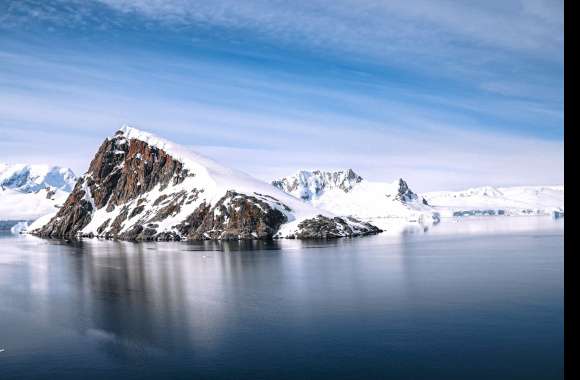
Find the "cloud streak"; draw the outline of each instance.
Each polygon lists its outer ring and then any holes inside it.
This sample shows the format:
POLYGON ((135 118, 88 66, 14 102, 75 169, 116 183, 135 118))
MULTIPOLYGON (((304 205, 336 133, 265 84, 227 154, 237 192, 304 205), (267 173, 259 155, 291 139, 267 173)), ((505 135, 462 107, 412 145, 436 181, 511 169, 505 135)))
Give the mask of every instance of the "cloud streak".
POLYGON ((194 147, 213 157, 265 179, 281 176, 300 168, 333 168, 352 167, 373 180, 391 180, 402 175, 422 191, 488 184, 511 185, 561 182, 563 178, 562 136, 563 124, 561 3, 555 2, 490 2, 474 4, 415 0, 402 2, 359 1, 313 2, 254 1, 242 2, 218 1, 210 3, 184 0, 152 1, 15 1, 3 14, 0 39, 0 161, 50 161, 82 171, 96 146, 118 126, 127 122, 194 147))

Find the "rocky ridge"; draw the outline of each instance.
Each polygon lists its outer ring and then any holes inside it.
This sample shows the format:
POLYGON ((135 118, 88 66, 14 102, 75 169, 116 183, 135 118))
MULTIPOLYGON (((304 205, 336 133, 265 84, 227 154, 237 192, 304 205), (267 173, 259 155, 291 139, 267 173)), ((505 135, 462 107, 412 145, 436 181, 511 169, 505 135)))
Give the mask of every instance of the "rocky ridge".
POLYGON ((279 180, 272 181, 273 185, 281 190, 304 200, 309 200, 319 196, 325 191, 334 189, 338 189, 345 192, 349 192, 355 185, 363 180, 362 177, 357 174, 351 169, 341 171, 322 171, 318 170, 310 171, 300 171, 293 176, 283 178, 279 180))

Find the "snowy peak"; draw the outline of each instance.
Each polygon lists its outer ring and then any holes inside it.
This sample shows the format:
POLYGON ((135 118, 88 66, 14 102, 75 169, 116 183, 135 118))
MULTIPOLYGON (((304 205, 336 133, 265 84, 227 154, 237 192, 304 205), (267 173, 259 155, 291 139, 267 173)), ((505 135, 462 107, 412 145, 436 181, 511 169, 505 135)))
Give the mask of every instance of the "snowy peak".
POLYGON ((274 186, 285 192, 293 195, 304 200, 309 200, 321 196, 324 191, 337 189, 346 193, 352 190, 355 185, 361 182, 363 178, 350 169, 338 171, 322 171, 318 170, 310 171, 298 171, 295 175, 276 180, 272 182, 274 186))
MULTIPOLYGON (((418 200, 418 195, 411 190, 406 182, 401 178, 398 181, 398 191, 396 197, 397 200, 398 198, 401 202, 405 203, 409 203, 414 202, 418 200)), ((423 204, 428 204, 423 199, 423 204)))
POLYGON ((76 181, 76 177, 70 169, 56 166, 18 164, 14 165, 0 164, 0 185, 3 190, 10 189, 26 193, 37 192, 42 189, 51 188, 68 192, 72 191, 76 181))

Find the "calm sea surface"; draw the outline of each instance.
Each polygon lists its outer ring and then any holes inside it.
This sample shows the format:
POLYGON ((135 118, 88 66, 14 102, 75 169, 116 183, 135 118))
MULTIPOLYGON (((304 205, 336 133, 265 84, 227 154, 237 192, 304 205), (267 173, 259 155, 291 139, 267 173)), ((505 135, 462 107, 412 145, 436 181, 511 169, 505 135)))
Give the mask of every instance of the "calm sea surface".
POLYGON ((0 236, 0 380, 15 379, 287 379, 560 379, 563 372, 563 220, 540 217, 490 217, 443 222, 426 230, 411 226, 373 237, 321 242, 290 241, 235 243, 135 243, 89 240, 78 242, 51 241, 27 236, 0 236))

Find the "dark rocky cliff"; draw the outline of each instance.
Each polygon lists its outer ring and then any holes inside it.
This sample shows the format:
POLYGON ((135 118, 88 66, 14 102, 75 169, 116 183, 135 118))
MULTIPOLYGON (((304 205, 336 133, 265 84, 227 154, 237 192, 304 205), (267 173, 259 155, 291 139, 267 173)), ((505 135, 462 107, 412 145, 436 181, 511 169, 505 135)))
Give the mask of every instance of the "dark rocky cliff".
MULTIPOLYGON (((66 236, 74 236, 90 222, 92 212, 104 207, 110 211, 158 185, 167 186, 170 182, 177 183, 189 174, 182 168, 182 164, 170 156, 165 152, 138 140, 128 140, 119 133, 114 138, 105 140, 102 144, 91 162, 87 173, 78 180, 72 192, 63 206, 52 220, 37 232, 41 236, 61 237, 66 236)), ((111 235, 116 236, 114 230, 111 235)))

